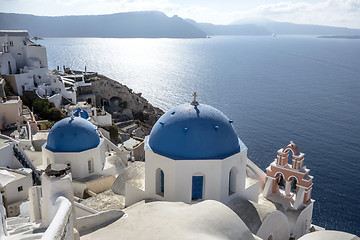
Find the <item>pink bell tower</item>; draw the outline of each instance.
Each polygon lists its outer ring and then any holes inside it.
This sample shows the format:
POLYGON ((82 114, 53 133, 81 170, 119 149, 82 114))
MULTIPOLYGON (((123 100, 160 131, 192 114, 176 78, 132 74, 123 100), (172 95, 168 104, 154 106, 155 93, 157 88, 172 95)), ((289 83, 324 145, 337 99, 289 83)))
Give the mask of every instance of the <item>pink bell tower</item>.
POLYGON ((298 209, 307 204, 311 199, 312 184, 313 176, 308 175, 310 170, 304 166, 304 153, 301 153, 295 143, 291 141, 289 145, 284 148, 279 149, 277 153, 277 158, 270 165, 266 170, 266 182, 263 193, 263 197, 267 197, 273 194, 279 193, 289 199, 293 208, 298 209), (290 165, 288 161, 290 150, 292 153, 292 160, 290 165), (294 193, 290 192, 293 188, 294 193))

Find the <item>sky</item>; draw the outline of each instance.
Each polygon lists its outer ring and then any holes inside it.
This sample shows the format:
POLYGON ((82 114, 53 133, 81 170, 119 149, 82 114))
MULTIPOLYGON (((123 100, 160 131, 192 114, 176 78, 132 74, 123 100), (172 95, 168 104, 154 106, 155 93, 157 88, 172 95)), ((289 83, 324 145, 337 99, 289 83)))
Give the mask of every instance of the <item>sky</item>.
POLYGON ((276 21, 346 27, 353 28, 360 28, 360 0, 306 0, 298 1, 276 0, 0 0, 0 12, 33 14, 43 16, 80 15, 95 15, 134 11, 147 11, 152 10, 161 11, 170 16, 177 15, 183 18, 190 18, 200 22, 207 22, 217 24, 229 24, 239 19, 264 17, 276 21))

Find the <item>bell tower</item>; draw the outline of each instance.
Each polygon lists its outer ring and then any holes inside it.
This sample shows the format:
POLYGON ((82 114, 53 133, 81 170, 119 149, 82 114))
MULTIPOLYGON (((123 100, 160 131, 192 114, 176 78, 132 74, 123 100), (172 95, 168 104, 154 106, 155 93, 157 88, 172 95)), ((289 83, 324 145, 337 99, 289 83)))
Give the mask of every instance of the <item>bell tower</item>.
POLYGON ((309 171, 304 164, 304 153, 301 153, 295 143, 291 141, 289 145, 284 148, 279 149, 277 153, 277 157, 266 170, 266 182, 263 193, 263 197, 268 197, 272 194, 278 193, 283 196, 289 199, 289 201, 294 209, 299 209, 308 203, 311 199, 312 184, 313 176, 309 176, 309 171), (289 157, 290 151, 292 154, 292 160, 289 164, 289 157))

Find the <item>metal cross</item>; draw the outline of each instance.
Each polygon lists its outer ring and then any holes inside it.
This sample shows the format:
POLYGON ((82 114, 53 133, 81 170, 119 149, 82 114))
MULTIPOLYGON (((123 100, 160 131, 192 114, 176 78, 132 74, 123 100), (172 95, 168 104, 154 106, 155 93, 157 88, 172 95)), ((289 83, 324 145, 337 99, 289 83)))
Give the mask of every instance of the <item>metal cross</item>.
POLYGON ((194 98, 191 104, 192 105, 196 106, 199 105, 199 104, 196 99, 196 97, 198 96, 195 91, 192 96, 194 97, 194 98))

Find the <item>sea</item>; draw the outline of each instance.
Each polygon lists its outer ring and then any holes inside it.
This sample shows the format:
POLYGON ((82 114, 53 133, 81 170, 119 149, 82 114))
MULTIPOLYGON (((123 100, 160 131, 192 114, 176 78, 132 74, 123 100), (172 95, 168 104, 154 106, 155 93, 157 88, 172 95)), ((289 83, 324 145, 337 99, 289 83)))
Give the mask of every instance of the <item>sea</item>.
POLYGON ((346 231, 360 236, 360 48, 360 40, 352 39, 326 39, 313 36, 220 36, 202 39, 129 39, 103 38, 47 38, 39 43, 47 47, 49 69, 68 67, 72 69, 92 71, 100 73, 130 87, 134 92, 141 93, 149 102, 165 111, 178 104, 191 102, 193 92, 197 92, 199 102, 213 106, 226 114, 233 122, 236 132, 248 148, 248 157, 263 170, 276 158, 277 150, 288 145, 293 140, 305 155, 305 164, 314 178, 312 197, 314 201, 313 223, 328 229, 346 231))

